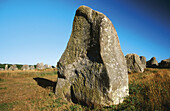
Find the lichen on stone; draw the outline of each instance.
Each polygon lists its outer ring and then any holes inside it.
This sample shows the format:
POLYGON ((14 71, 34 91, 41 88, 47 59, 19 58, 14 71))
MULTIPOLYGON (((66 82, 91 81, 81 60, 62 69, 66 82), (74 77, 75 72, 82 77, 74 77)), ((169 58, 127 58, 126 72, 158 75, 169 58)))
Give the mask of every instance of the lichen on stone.
POLYGON ((124 97, 128 96, 128 81, 127 68, 124 55, 121 50, 118 38, 117 33, 110 20, 103 14, 97 11, 95 11, 88 7, 84 6, 80 6, 77 10, 74 19, 72 33, 68 42, 67 47, 64 52, 57 65, 58 70, 60 79, 59 77, 58 83, 56 87, 56 94, 61 93, 65 98, 66 94, 71 96, 72 101, 84 104, 90 106, 101 105, 106 106, 116 104, 118 104, 123 101, 124 97))

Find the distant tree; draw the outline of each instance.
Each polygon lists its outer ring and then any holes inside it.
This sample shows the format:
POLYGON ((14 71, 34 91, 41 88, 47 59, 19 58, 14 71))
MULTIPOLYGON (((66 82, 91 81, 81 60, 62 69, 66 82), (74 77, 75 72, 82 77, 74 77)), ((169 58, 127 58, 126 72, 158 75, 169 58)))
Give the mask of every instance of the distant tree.
POLYGON ((22 69, 21 68, 23 65, 18 64, 14 64, 16 65, 18 69, 22 69))

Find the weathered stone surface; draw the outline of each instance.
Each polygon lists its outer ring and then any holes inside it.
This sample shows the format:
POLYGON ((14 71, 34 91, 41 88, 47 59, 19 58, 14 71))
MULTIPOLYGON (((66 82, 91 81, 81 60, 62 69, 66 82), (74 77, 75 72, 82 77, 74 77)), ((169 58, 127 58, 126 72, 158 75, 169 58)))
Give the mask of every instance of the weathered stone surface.
POLYGON ((147 60, 147 67, 158 67, 158 63, 156 59, 156 57, 152 57, 148 62, 147 60))
POLYGON ((30 69, 29 65, 23 65, 21 68, 21 70, 30 70, 30 69))
POLYGON ((18 70, 17 66, 15 64, 11 66, 10 65, 9 70, 13 71, 18 70))
POLYGON ((44 66, 42 61, 41 63, 37 63, 36 68, 37 69, 44 69, 44 66))
POLYGON ((72 34, 65 50, 57 65, 58 70, 59 74, 58 82, 56 88, 56 93, 58 96, 62 96, 68 100, 71 98, 72 101, 80 103, 91 106, 100 105, 105 106, 122 103, 124 97, 128 96, 128 80, 127 67, 126 63, 125 58, 122 52, 116 30, 110 20, 103 14, 99 12, 95 11, 88 7, 84 6, 81 6, 77 9, 73 24, 72 34))
POLYGON ((145 67, 145 65, 141 62, 140 57, 136 54, 127 54, 125 57, 126 59, 128 71, 128 73, 141 72, 143 72, 145 67))
POLYGON ((8 70, 8 65, 6 63, 5 68, 5 70, 8 70))
POLYGON ((141 63, 145 66, 143 67, 146 68, 146 57, 142 56, 140 56, 141 63))
POLYGON ((168 59, 162 60, 160 64, 159 62, 159 67, 164 68, 170 68, 170 58, 168 59))

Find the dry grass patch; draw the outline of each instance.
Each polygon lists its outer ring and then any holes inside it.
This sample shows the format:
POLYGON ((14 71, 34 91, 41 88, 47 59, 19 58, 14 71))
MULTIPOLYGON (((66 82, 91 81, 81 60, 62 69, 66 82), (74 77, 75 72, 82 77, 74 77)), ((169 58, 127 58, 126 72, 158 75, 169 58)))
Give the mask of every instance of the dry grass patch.
POLYGON ((5 111, 11 110, 16 111, 20 110, 25 111, 61 111, 65 110, 66 111, 77 111, 92 110, 96 111, 101 110, 101 111, 126 110, 142 110, 146 111, 155 110, 163 110, 165 111, 169 109, 170 97, 169 93, 170 91, 170 69, 157 69, 147 68, 144 73, 139 73, 129 74, 129 90, 130 95, 125 100, 122 104, 105 108, 98 108, 90 109, 90 108, 69 102, 57 96, 53 93, 57 78, 57 70, 46 70, 24 71, 1 71, 0 74, 0 110, 5 111))
POLYGON ((141 109, 146 110, 167 110, 169 109, 170 97, 169 93, 170 91, 170 69, 155 69, 147 68, 144 73, 130 74, 129 77, 130 88, 132 89, 130 93, 132 94, 129 96, 134 96, 135 94, 136 99, 137 99, 134 104, 135 108, 139 110, 141 109))

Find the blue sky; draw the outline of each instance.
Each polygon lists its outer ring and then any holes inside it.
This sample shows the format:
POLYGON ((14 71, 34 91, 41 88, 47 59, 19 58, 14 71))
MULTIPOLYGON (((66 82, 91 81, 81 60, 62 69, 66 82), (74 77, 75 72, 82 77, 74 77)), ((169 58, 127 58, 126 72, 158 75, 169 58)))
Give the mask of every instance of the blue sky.
POLYGON ((73 21, 76 10, 79 6, 84 5, 88 6, 95 10, 99 11, 105 14, 112 22, 118 33, 119 38, 122 50, 125 55, 129 53, 135 53, 141 56, 145 56, 148 61, 151 57, 155 56, 159 62, 170 57, 170 2, 166 0, 161 1, 161 0, 119 0, 0 0, 0 63, 25 64, 35 64, 38 62, 43 62, 52 65, 56 65, 67 45, 67 43, 71 34, 72 26, 73 21))

